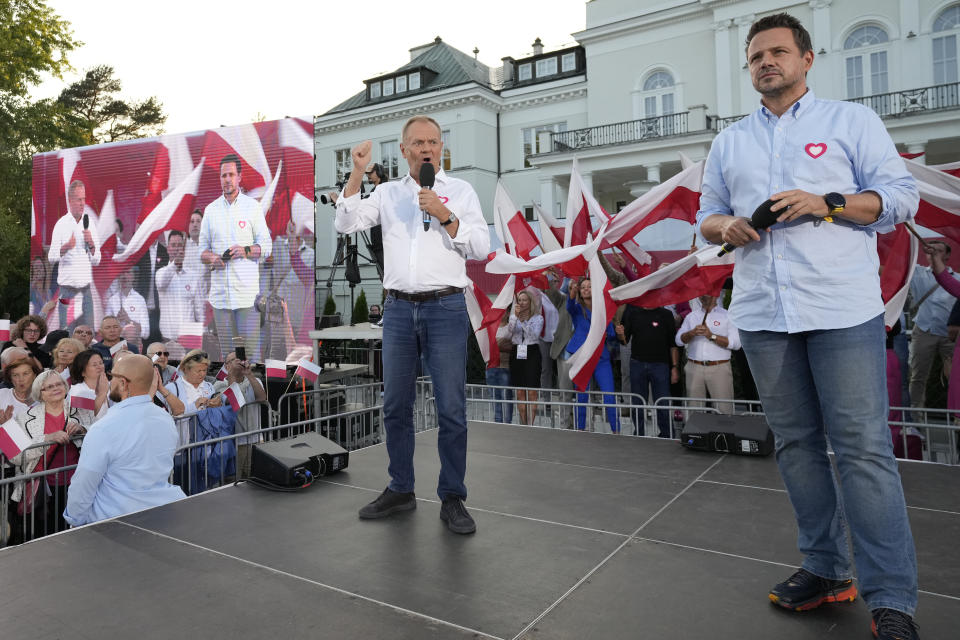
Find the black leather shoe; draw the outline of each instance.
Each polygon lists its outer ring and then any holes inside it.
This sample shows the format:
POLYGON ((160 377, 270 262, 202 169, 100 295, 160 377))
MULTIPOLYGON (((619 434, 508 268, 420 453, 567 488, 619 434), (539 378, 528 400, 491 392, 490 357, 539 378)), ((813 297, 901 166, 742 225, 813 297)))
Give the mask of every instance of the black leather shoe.
POLYGON ((416 500, 414 492, 404 493, 396 492, 386 488, 378 498, 363 507, 359 511, 359 517, 362 519, 374 519, 383 518, 400 511, 412 510, 416 508, 416 500))
POLYGON ((476 532, 476 524, 464 506, 462 498, 458 496, 449 496, 443 499, 440 515, 441 520, 446 523, 447 527, 453 532, 459 534, 470 534, 476 532))

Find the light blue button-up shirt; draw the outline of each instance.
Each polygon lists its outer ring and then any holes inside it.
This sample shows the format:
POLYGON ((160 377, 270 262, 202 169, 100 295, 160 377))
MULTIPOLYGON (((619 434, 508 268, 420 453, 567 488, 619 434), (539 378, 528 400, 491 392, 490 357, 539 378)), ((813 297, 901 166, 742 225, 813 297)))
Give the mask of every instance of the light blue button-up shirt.
POLYGON ((922 330, 937 336, 948 337, 947 325, 949 317, 957 298, 938 285, 937 281, 930 267, 916 266, 913 275, 910 286, 910 290, 914 306, 918 302, 933 288, 932 293, 925 298, 915 316, 914 325, 922 330))
POLYGON ((883 313, 875 235, 891 231, 896 224, 913 218, 920 200, 914 179, 908 172, 880 118, 868 107, 853 103, 817 99, 810 90, 779 118, 763 107, 721 132, 713 143, 706 164, 696 230, 707 216, 720 214, 750 217, 755 208, 775 193, 796 189, 818 194, 833 192, 849 195, 867 191, 877 192, 883 203, 879 219, 866 227, 843 220, 829 224, 806 216, 792 223, 773 225, 770 233, 760 232, 761 240, 736 249, 733 299, 729 311, 735 324, 740 330, 792 332, 853 327, 883 313))
POLYGON ((112 406, 105 417, 92 425, 84 439, 78 466, 70 484, 64 519, 73 526, 95 522, 171 502, 186 497, 181 489, 168 483, 179 434, 170 415, 153 404, 147 395, 130 397, 112 406))

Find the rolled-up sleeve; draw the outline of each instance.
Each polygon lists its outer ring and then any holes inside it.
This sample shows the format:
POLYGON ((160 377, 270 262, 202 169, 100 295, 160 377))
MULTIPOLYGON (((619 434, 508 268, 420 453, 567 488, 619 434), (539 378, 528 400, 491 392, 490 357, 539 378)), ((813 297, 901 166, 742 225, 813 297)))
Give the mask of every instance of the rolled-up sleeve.
POLYGON ((861 192, 871 191, 877 193, 882 202, 880 217, 875 222, 864 226, 880 233, 891 232, 896 224, 911 220, 917 211, 919 204, 919 194, 915 180, 906 167, 881 119, 871 109, 864 109, 864 116, 862 120, 864 130, 857 139, 857 162, 854 169, 861 192))
POLYGON ((336 231, 340 233, 352 233, 372 227, 380 223, 381 190, 376 190, 367 198, 362 198, 359 191, 354 195, 347 197, 340 193, 336 203, 335 224, 336 231))
POLYGON ((487 223, 483 215, 478 196, 472 189, 466 199, 466 206, 460 211, 453 211, 460 221, 456 237, 452 238, 453 244, 465 257, 480 260, 485 259, 489 253, 490 245, 490 237, 487 223))

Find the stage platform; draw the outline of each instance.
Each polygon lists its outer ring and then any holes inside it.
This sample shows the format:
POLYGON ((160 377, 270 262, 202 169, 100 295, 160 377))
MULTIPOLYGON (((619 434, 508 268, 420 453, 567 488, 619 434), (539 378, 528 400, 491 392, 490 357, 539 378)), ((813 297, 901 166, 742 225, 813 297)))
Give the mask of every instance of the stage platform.
MULTIPOLYGON (((479 526, 475 536, 456 536, 438 520, 436 430, 417 434, 418 509, 381 521, 359 521, 356 510, 377 495, 386 484, 387 451, 381 444, 351 453, 349 470, 298 493, 273 493, 248 485, 224 487, 168 506, 68 532, 0 552, 0 631, 5 639, 204 638, 389 638, 614 639, 870 638, 868 612, 862 601, 796 614, 777 609, 766 600, 769 588, 792 572, 800 560, 793 516, 773 459, 689 452, 675 442, 472 422, 469 432, 468 505, 479 526)), ((918 463, 901 464, 920 565, 919 621, 924 639, 955 638, 960 609, 960 468, 918 463)))

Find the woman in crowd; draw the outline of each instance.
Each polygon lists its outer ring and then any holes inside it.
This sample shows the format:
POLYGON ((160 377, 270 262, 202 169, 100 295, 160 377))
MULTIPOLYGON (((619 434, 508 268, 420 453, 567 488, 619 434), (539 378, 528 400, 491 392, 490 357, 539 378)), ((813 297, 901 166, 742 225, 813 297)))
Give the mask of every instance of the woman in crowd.
POLYGON ((70 376, 69 367, 78 354, 84 351, 83 345, 79 340, 72 338, 62 338, 57 343, 52 353, 53 357, 53 369, 58 373, 67 381, 68 386, 72 384, 72 377, 70 376))
POLYGON ((528 400, 531 404, 518 404, 521 424, 532 425, 536 414, 536 402, 540 384, 541 358, 539 339, 544 326, 544 319, 540 312, 540 297, 528 288, 517 293, 507 327, 513 346, 510 358, 510 376, 513 386, 518 388, 516 392, 518 401, 528 400))
MULTIPOLYGON (((46 370, 35 377, 31 389, 31 398, 36 403, 17 417, 17 421, 35 444, 48 443, 46 447, 28 448, 11 460, 19 466, 23 474, 46 471, 77 464, 79 460, 79 444, 90 423, 84 423, 80 410, 70 407, 67 384, 56 371, 46 370)), ((66 529, 62 514, 66 504, 67 490, 74 471, 65 471, 23 484, 17 484, 11 496, 12 500, 19 503, 18 515, 28 519, 26 539, 66 529)), ((15 528, 22 530, 22 523, 15 528)))
POLYGON ((39 341, 43 339, 47 332, 47 327, 43 318, 37 315, 28 315, 19 319, 11 332, 11 341, 4 344, 0 347, 0 351, 10 346, 16 346, 27 349, 40 362, 41 368, 51 368, 53 364, 50 354, 45 351, 39 341))
MULTIPOLYGON (((568 358, 582 346, 586 339, 591 324, 592 302, 591 282, 589 278, 581 278, 579 283, 571 283, 568 294, 567 309, 572 319, 574 331, 567 345, 564 357, 568 358)), ((613 433, 620 433, 619 418, 613 394, 614 390, 613 372, 608 351, 605 346, 600 351, 600 356, 590 379, 604 393, 603 400, 604 404, 610 405, 606 410, 609 424, 613 433)), ((586 418, 586 406, 578 406, 576 410, 576 429, 585 430, 586 418)), ((605 328, 606 337, 611 338, 616 337, 611 321, 605 328)), ((577 393, 577 403, 587 403, 588 393, 577 393)))
POLYGON ((3 372, 3 379, 10 387, 0 389, 0 424, 4 423, 12 418, 16 418, 27 410, 33 402, 31 395, 32 385, 36 377, 42 371, 32 357, 24 357, 10 361, 3 372))
POLYGON ((71 395, 82 395, 86 397, 93 395, 94 399, 94 405, 93 409, 77 407, 80 412, 82 423, 89 425, 106 415, 108 408, 109 383, 105 373, 104 363, 102 357, 98 352, 91 350, 84 350, 75 356, 69 368, 70 374, 73 384, 70 391, 71 395))
POLYGON ((214 392, 213 385, 205 379, 210 365, 210 361, 206 353, 197 348, 188 352, 180 363, 179 372, 177 379, 168 383, 165 387, 168 391, 176 396, 184 405, 186 413, 191 414, 209 407, 217 407, 221 405, 220 397, 213 398, 214 392))
MULTIPOLYGON (((486 385, 497 387, 508 387, 512 384, 510 374, 510 363, 513 347, 508 327, 509 320, 512 312, 509 306, 502 317, 496 333, 497 346, 499 351, 499 362, 497 366, 486 368, 486 385)), ((494 421, 499 422, 512 423, 513 411, 513 404, 509 402, 501 402, 501 400, 513 400, 513 390, 506 388, 494 388, 493 393, 494 401, 494 421)))
MULTIPOLYGON (((222 397, 215 394, 212 383, 205 379, 211 362, 206 353, 196 348, 186 353, 179 366, 178 377, 165 386, 166 394, 164 400, 172 415, 185 417, 176 421, 179 433, 178 448, 202 440, 203 422, 209 425, 210 419, 204 420, 205 416, 196 415, 210 408, 221 407, 222 397), (183 410, 178 413, 173 402, 174 398, 183 404, 183 410), (188 419, 185 416, 196 416, 188 419)), ((176 455, 174 470, 174 483, 180 485, 189 496, 205 489, 208 466, 205 462, 206 451, 194 448, 188 456, 176 455)))
POLYGON ((163 386, 169 383, 178 370, 169 364, 169 360, 170 352, 164 343, 160 342, 155 342, 149 345, 146 355, 154 361, 154 365, 159 367, 161 374, 163 386))

